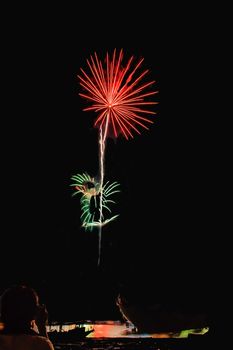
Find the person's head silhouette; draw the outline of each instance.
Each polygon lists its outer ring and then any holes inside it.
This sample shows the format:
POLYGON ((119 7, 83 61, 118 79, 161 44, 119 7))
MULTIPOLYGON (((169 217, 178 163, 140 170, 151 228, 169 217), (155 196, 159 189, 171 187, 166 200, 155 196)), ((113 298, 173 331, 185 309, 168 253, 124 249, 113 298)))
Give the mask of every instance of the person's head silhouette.
POLYGON ((6 290, 1 297, 1 319, 4 324, 6 330, 13 331, 20 331, 32 328, 32 321, 35 320, 36 315, 39 305, 39 299, 37 294, 33 288, 22 285, 10 287, 6 290))
POLYGON ((0 311, 1 321, 3 325, 3 328, 0 332, 0 349, 9 350, 18 350, 22 349, 35 350, 35 349, 42 350, 54 350, 52 342, 48 339, 48 335, 46 326, 48 318, 48 313, 46 307, 39 305, 39 298, 37 293, 33 288, 23 285, 16 285, 5 290, 0 299, 0 311))

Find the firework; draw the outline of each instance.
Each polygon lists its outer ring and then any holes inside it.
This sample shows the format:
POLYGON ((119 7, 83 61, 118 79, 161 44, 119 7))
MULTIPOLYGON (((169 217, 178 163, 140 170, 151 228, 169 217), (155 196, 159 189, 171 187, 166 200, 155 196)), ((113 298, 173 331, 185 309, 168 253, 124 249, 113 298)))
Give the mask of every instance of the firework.
POLYGON ((107 214, 111 213, 110 205, 116 203, 111 198, 115 193, 120 192, 118 188, 120 183, 114 182, 110 185, 109 181, 105 183, 101 189, 99 184, 94 178, 90 177, 87 173, 77 174, 70 178, 74 181, 70 186, 74 187, 75 191, 73 195, 81 194, 81 200, 80 198, 82 214, 81 216, 82 226, 86 229, 92 230, 94 226, 95 227, 103 226, 112 221, 116 219, 120 215, 116 215, 106 218, 106 215, 102 213, 102 218, 100 218, 100 195, 102 190, 102 207, 107 214))
POLYGON ((127 139, 133 136, 133 132, 140 134, 140 128, 148 129, 148 125, 154 122, 150 117, 156 113, 148 108, 158 103, 154 101, 148 101, 146 100, 154 95, 159 91, 150 91, 150 88, 156 81, 151 81, 143 83, 143 79, 148 74, 149 70, 140 70, 144 59, 142 58, 134 64, 134 59, 133 55, 123 66, 123 50, 120 51, 118 56, 115 48, 111 60, 107 52, 104 64, 99 58, 96 53, 87 60, 89 71, 88 73, 81 69, 81 73, 78 77, 80 81, 80 84, 86 92, 78 94, 86 99, 92 105, 84 109, 84 111, 95 111, 97 115, 94 125, 105 130, 106 134, 117 137, 121 134, 127 139))
POLYGON ((111 213, 109 205, 114 202, 109 197, 119 191, 117 182, 110 184, 107 181, 104 185, 105 168, 104 163, 107 136, 112 136, 116 138, 121 135, 127 139, 134 137, 134 133, 140 134, 142 129, 149 129, 149 125, 153 123, 153 116, 157 113, 149 108, 158 103, 150 99, 159 91, 150 90, 155 81, 143 81, 150 70, 142 70, 143 57, 135 63, 134 57, 132 55, 124 64, 123 59, 123 49, 118 54, 115 48, 111 58, 107 52, 104 63, 99 59, 96 53, 87 60, 88 72, 81 68, 81 72, 78 76, 80 84, 84 91, 78 94, 88 101, 89 105, 83 111, 94 111, 97 115, 94 124, 99 130, 99 182, 85 173, 74 175, 72 178, 75 190, 74 195, 81 194, 82 226, 87 230, 91 230, 95 227, 98 227, 99 235, 99 253, 98 264, 100 263, 101 241, 102 227, 108 223, 116 219, 118 215, 111 216, 110 218, 106 218, 106 212, 111 213))

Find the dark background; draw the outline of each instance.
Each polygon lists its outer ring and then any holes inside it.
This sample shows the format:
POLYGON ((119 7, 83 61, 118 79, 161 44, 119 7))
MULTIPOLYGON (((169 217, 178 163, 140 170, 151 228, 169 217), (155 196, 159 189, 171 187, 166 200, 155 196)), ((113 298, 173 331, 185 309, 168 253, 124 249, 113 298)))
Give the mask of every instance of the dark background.
POLYGON ((19 17, 16 10, 11 12, 5 28, 2 73, 1 166, 1 290, 14 283, 26 283, 36 288, 47 306, 52 320, 108 319, 121 317, 115 306, 115 298, 122 287, 127 284, 137 286, 137 294, 151 293, 157 301, 176 303, 184 300, 192 305, 202 305, 209 302, 215 285, 221 283, 216 258, 219 249, 216 231, 220 228, 217 178, 220 164, 217 144, 222 132, 218 129, 219 111, 214 104, 217 98, 214 74, 218 76, 220 68, 217 64, 212 68, 215 33, 205 26, 206 17, 199 14, 195 19, 190 16, 170 20, 166 15, 146 9, 142 12, 127 13, 120 7, 115 17, 100 15, 88 7, 67 11, 39 11, 35 9, 19 17), (126 60, 132 55, 145 58, 143 67, 150 70, 148 78, 156 81, 155 88, 159 90, 156 100, 160 103, 155 108, 157 114, 150 129, 128 141, 120 137, 115 142, 108 138, 106 149, 106 178, 120 183, 121 192, 116 196, 117 202, 113 212, 121 214, 117 220, 103 228, 101 265, 97 267, 98 251, 98 232, 85 232, 80 226, 80 206, 78 197, 71 198, 70 176, 86 171, 94 176, 98 173, 98 130, 93 128, 94 114, 81 111, 85 104, 79 95, 80 89, 77 77, 81 67, 86 69, 86 59, 96 51, 101 59, 115 48, 123 48, 126 60))

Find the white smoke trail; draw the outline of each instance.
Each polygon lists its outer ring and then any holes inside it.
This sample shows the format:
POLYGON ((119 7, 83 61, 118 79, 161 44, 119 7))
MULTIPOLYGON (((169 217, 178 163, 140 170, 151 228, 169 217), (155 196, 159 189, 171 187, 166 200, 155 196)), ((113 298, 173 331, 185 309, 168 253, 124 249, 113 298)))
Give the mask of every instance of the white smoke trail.
POLYGON ((100 213, 99 222, 100 222, 98 235, 99 233, 99 240, 98 245, 99 243, 98 252, 98 265, 100 264, 101 250, 102 227, 103 213, 103 192, 104 174, 105 176, 104 169, 104 162, 105 154, 106 140, 108 127, 109 121, 109 113, 106 118, 106 121, 104 127, 104 132, 101 125, 101 128, 100 126, 99 139, 99 146, 100 154, 99 152, 100 178, 100 207, 99 209, 100 213))

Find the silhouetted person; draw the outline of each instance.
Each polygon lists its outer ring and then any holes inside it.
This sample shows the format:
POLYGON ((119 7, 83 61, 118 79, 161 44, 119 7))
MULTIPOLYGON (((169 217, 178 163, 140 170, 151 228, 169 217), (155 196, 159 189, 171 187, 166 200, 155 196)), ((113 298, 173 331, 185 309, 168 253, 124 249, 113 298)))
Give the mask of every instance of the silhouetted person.
POLYGON ((48 313, 44 305, 42 307, 39 303, 39 298, 35 290, 26 286, 21 285, 8 288, 2 295, 0 304, 1 320, 3 323, 4 327, 0 334, 0 350, 54 350, 52 343, 48 338, 46 327, 48 317, 48 313))

